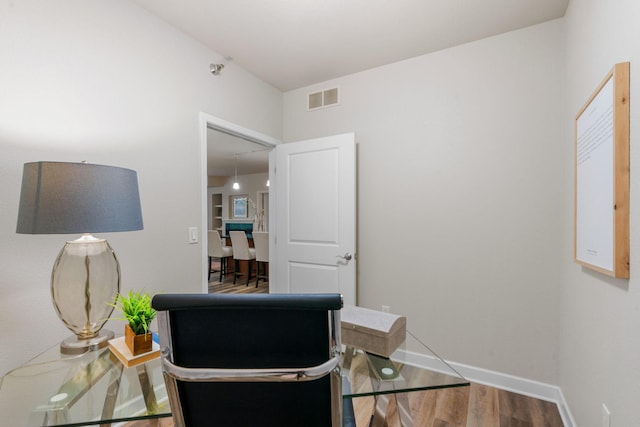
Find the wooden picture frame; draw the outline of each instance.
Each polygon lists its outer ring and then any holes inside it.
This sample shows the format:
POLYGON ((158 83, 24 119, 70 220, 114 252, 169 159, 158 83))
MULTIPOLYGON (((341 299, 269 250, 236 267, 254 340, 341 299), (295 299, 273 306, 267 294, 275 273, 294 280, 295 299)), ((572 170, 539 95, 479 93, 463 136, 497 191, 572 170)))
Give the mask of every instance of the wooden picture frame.
POLYGON ((618 278, 630 278, 629 261, 629 167, 629 62, 615 65, 575 117, 574 199, 574 260, 581 265, 607 275, 618 278))

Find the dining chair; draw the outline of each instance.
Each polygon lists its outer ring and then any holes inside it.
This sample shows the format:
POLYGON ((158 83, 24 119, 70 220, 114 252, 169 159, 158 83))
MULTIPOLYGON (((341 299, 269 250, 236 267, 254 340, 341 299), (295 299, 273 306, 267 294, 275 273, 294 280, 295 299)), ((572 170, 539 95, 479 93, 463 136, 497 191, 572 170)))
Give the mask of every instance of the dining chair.
POLYGON ((256 254, 256 286, 257 288, 260 278, 267 282, 269 278, 267 272, 268 272, 269 258, 269 232, 252 232, 256 254))
POLYGON ((223 245, 219 230, 208 230, 208 281, 211 281, 211 273, 219 271, 212 268, 212 262, 214 258, 220 259, 220 270, 219 268, 220 276, 219 281, 222 282, 223 276, 227 276, 228 264, 228 259, 233 256, 232 248, 225 245, 223 245))
MULTIPOLYGON (((160 339, 162 368, 175 427, 226 426, 274 426, 336 427, 343 426, 341 365, 340 313, 343 304, 341 294, 157 294, 151 302, 156 310, 160 339)), ((351 412, 348 419, 354 419, 351 412)))
POLYGON ((252 262, 255 262, 256 258, 256 249, 249 247, 248 240, 245 231, 230 231, 229 234, 231 239, 234 262, 234 280, 233 282, 235 285, 237 277, 245 275, 244 273, 240 271, 240 261, 247 261, 247 271, 246 273, 247 278, 246 285, 248 285, 252 274, 252 262))

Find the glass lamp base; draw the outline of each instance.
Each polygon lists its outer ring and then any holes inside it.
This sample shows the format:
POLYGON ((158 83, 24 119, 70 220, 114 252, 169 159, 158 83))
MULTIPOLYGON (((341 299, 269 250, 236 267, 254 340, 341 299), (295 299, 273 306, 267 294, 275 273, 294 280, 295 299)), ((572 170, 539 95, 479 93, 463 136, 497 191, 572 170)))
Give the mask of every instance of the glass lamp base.
POLYGON ((60 352, 63 354, 81 354, 90 351, 94 351, 103 348, 108 345, 108 341, 114 338, 115 335, 113 331, 102 329, 97 336, 89 339, 80 339, 74 335, 67 338, 60 343, 60 352))

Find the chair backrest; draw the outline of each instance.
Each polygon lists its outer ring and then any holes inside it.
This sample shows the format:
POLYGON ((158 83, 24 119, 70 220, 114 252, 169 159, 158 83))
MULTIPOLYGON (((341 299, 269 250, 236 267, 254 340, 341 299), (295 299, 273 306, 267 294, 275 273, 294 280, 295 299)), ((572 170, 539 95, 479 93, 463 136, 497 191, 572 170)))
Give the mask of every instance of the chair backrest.
POLYGON ((252 259, 254 258, 250 254, 248 240, 245 231, 230 231, 229 234, 231 239, 234 258, 243 260, 252 259))
POLYGON ((218 230, 208 230, 208 256, 213 257, 219 258, 224 257, 222 241, 218 230))
POLYGON ((191 427, 216 425, 225 426, 341 426, 342 408, 340 369, 340 311, 343 298, 338 294, 160 294, 153 297, 152 305, 157 311, 165 382, 176 427, 187 426, 191 427))
POLYGON ((254 244, 256 252, 256 260, 262 262, 269 262, 269 232, 254 232, 253 235, 254 244))

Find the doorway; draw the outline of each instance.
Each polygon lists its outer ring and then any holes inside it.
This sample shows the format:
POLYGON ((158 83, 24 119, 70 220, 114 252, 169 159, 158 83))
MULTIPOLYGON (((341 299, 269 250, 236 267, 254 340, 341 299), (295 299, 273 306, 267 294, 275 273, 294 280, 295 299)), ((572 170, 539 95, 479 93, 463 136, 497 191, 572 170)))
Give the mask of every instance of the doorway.
MULTIPOLYGON (((223 173, 227 176, 231 176, 230 170, 233 169, 234 178, 242 169, 238 170, 238 166, 245 160, 251 160, 248 155, 237 153, 262 153, 268 156, 268 152, 282 142, 271 137, 224 120, 206 113, 201 113, 200 121, 201 125, 201 162, 202 178, 201 182, 203 206, 201 215, 202 267, 208 266, 207 239, 207 232, 210 226, 212 206, 212 198, 209 193, 209 166, 221 168, 218 173, 223 173), (217 149, 218 158, 226 158, 223 162, 216 161, 210 162, 209 156, 211 147, 211 154, 215 154, 217 149), (216 142, 220 143, 216 149, 216 142)), ((274 218, 268 202, 269 194, 274 190, 266 188, 260 193, 256 192, 253 198, 265 208, 265 218, 274 218)), ((202 268, 202 274, 203 292, 208 292, 208 269, 202 268)), ((258 164, 253 164, 249 161, 245 171, 253 172, 260 170, 258 164)), ((267 162, 267 173, 271 175, 267 162)))

